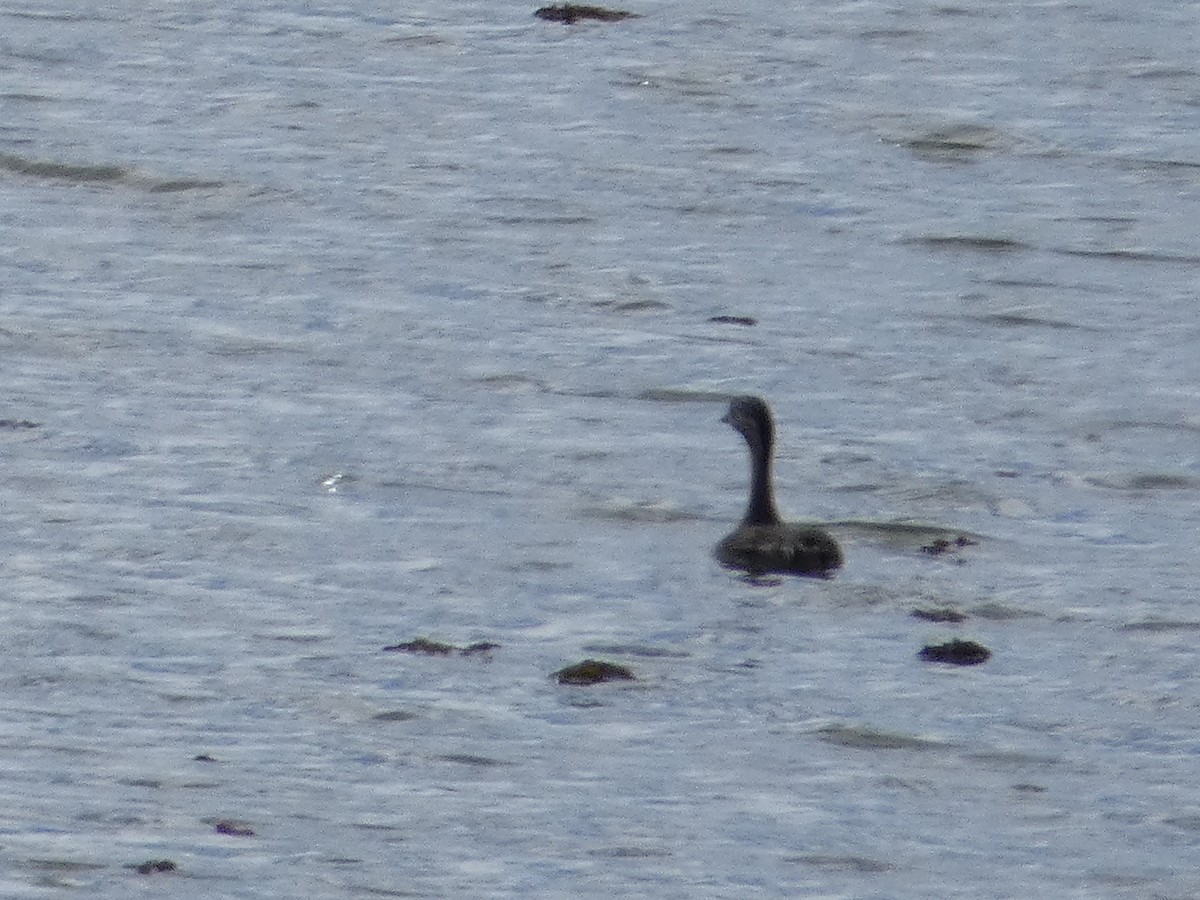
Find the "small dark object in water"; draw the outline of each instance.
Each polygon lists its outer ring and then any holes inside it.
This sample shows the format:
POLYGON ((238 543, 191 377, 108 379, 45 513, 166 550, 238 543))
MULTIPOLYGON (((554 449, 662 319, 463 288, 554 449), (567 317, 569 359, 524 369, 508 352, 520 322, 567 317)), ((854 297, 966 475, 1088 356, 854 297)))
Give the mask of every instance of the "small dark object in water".
POLYGON ((159 873, 173 872, 177 870, 176 863, 168 859, 162 859, 160 860, 150 860, 140 864, 135 867, 138 873, 144 875, 159 873))
POLYGON ((193 761, 204 762, 217 762, 218 760, 213 756, 207 753, 200 753, 193 757, 193 761))
POLYGON ((594 659, 586 659, 579 663, 562 669, 554 673, 555 677, 559 684, 582 685, 590 685, 608 681, 636 680, 634 674, 626 667, 594 659))
POLYGON ((931 622, 948 623, 960 623, 966 620, 967 616, 963 613, 950 607, 942 607, 938 608, 919 608, 912 611, 911 615, 916 618, 931 622))
POLYGON ((709 322, 721 324, 731 324, 749 327, 757 324, 757 320, 749 316, 729 315, 718 315, 708 318, 709 322))
POLYGON ((920 651, 919 656, 923 661, 962 665, 978 665, 990 658, 991 653, 987 648, 977 642, 960 640, 956 639, 940 645, 927 645, 920 651))
POLYGON ((0 429, 35 429, 41 427, 39 423, 28 420, 0 419, 0 429))
POLYGON ((621 10, 611 10, 596 6, 569 4, 563 4, 556 6, 548 6, 537 9, 533 15, 544 20, 561 22, 565 24, 572 24, 581 19, 612 22, 630 18, 640 17, 637 14, 621 10))
POLYGON ((250 826, 242 822, 231 820, 220 820, 215 823, 215 829, 217 833, 225 835, 236 836, 254 836, 255 832, 250 826))
POLYGON ((740 526, 718 543, 714 551, 717 560, 726 567, 746 570, 752 576, 779 573, 829 578, 843 563, 841 550, 831 535, 820 527, 783 523, 774 502, 770 468, 775 429, 767 402, 758 397, 742 396, 733 399, 723 420, 744 436, 749 448, 751 459, 751 485, 749 502, 740 526))
POLYGON ((947 539, 940 538, 927 545, 923 545, 920 549, 924 552, 930 555, 940 555, 954 549, 960 549, 969 546, 976 546, 977 542, 963 535, 958 535, 953 542, 947 539))
POLYGON ((437 656, 445 656, 455 653, 462 655, 476 655, 485 654, 495 649, 499 648, 499 644, 492 642, 479 642, 463 647, 456 646, 423 638, 418 638, 408 642, 384 647, 384 652, 403 652, 437 656))

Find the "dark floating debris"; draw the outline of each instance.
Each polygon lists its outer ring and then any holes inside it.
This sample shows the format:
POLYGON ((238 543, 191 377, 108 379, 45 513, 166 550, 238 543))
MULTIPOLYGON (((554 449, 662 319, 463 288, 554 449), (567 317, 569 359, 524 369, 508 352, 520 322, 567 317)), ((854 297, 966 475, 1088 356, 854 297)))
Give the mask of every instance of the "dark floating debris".
POLYGON ((570 25, 580 20, 590 20, 611 22, 640 17, 636 13, 620 10, 613 10, 595 6, 571 4, 563 4, 555 6, 548 6, 537 9, 533 15, 544 20, 560 22, 570 25))
POLYGON ((919 656, 923 661, 942 663, 965 666, 981 664, 990 658, 991 652, 985 647, 977 642, 960 640, 956 639, 943 644, 926 646, 920 651, 919 656))
POLYGON ((249 825, 243 822, 235 820, 218 820, 214 825, 215 831, 219 834, 242 837, 255 836, 255 831, 249 825))
POLYGON ((747 327, 756 326, 757 320, 750 316, 730 315, 717 315, 709 318, 708 321, 712 323, 737 325, 747 327))
POLYGON ((580 685, 590 685, 610 681, 620 681, 637 680, 632 671, 623 666, 594 659, 586 659, 581 662, 561 669, 553 674, 559 684, 580 685))
POLYGON ((217 758, 207 753, 200 753, 193 757, 193 761, 202 762, 218 762, 217 758))
POLYGON ((175 872, 178 868, 174 861, 167 859, 151 860, 132 866, 139 874, 146 875, 161 873, 175 872))
POLYGON ((920 548, 924 553, 935 556, 943 554, 952 550, 957 550, 965 547, 977 545, 978 542, 969 538, 964 535, 960 535, 952 541, 944 538, 937 539, 927 545, 924 545, 920 548))
POLYGON ((966 621, 967 616, 962 612, 947 606, 948 607, 939 607, 919 608, 912 610, 911 615, 916 618, 926 621, 941 623, 960 623, 966 621))
POLYGON ((40 423, 22 419, 0 419, 0 429, 14 430, 23 429, 35 429, 41 427, 40 423))
POLYGON ((435 656, 446 656, 456 653, 460 655, 474 655, 485 654, 500 647, 499 643, 489 642, 479 642, 463 647, 453 645, 424 638, 417 638, 410 641, 384 647, 384 652, 402 652, 435 656))

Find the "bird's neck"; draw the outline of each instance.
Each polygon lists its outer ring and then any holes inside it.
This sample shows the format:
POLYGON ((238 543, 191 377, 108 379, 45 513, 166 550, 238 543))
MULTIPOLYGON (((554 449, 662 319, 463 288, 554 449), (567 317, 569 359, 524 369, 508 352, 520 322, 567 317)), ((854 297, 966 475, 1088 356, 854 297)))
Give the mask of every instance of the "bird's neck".
POLYGON ((771 480, 771 445, 752 442, 750 447, 752 472, 750 497, 743 524, 750 525, 776 525, 782 522, 774 502, 771 480))

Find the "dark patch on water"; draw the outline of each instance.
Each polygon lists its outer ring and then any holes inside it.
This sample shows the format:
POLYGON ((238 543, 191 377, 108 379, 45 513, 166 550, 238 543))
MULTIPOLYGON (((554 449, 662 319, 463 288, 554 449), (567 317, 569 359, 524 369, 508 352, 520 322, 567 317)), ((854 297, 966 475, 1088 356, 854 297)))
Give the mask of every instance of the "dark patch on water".
POLYGON ((543 573, 554 572, 572 568, 573 563, 554 560, 532 559, 512 563, 506 566, 506 570, 513 572, 526 572, 543 573))
POLYGON ((125 180, 130 174, 130 170, 114 165, 96 165, 74 164, 45 160, 40 160, 9 154, 0 154, 0 169, 24 176, 70 181, 82 183, 111 183, 125 180))
POLYGON ((414 720, 420 717, 418 714, 407 710, 390 710, 372 716, 372 721, 381 722, 405 722, 414 720))
POLYGON ((832 744, 857 749, 892 750, 918 750, 941 749, 944 745, 937 742, 915 736, 886 731, 865 726, 839 725, 824 726, 816 731, 820 739, 832 744))
POLYGON ((991 128, 963 124, 933 130, 896 142, 916 156, 929 162, 971 162, 981 154, 1002 149, 1009 141, 999 132, 991 128))
POLYGON ((1044 768, 1060 764, 1062 760, 1053 756, 1015 750, 1000 750, 991 749, 968 753, 968 758, 985 763, 1002 765, 1006 767, 1017 766, 1030 766, 1040 768, 1044 768))
POLYGON ((1026 314, 1009 312, 966 316, 965 318, 984 324, 1005 327, 1042 327, 1054 329, 1070 329, 1078 327, 1073 323, 1026 314))
POLYGON ((876 874, 889 871, 893 868, 890 864, 870 858, 847 855, 808 854, 794 857, 788 857, 787 861, 795 861, 826 870, 856 874, 876 874))
POLYGON ((607 309, 617 312, 631 313, 638 312, 652 312, 670 309, 670 305, 662 301, 647 299, 624 301, 600 301, 590 304, 594 307, 607 309))
POLYGON ((105 868, 104 864, 82 862, 60 859, 34 859, 29 861, 29 868, 50 872, 84 872, 93 871, 105 868))
POLYGON ((1005 621, 1040 616, 1038 612, 1013 606, 995 601, 990 601, 979 604, 971 609, 972 614, 980 618, 996 621, 1005 621))
POLYGON ((553 216, 549 215, 538 216, 530 215, 497 215, 486 217, 486 222, 505 226, 528 225, 557 227, 558 226, 592 224, 595 220, 590 216, 568 215, 553 216))
POLYGON ((1168 816, 1163 819, 1164 824, 1189 831, 1200 831, 1200 814, 1184 814, 1182 815, 1168 816))
POLYGON ((981 535, 931 524, 901 521, 881 522, 866 520, 843 520, 829 523, 829 527, 850 532, 863 539, 875 542, 891 548, 908 550, 939 546, 939 542, 946 543, 946 549, 976 545, 983 540, 981 535))
POLYGON ((925 621, 940 623, 951 623, 955 624, 965 622, 968 617, 962 612, 948 606, 946 607, 937 607, 919 608, 912 610, 911 615, 915 618, 925 621))
POLYGON ((178 867, 176 863, 168 859, 160 859, 158 860, 151 860, 138 864, 131 864, 130 867, 136 870, 138 874, 144 875, 170 873, 177 871, 178 867))
POLYGON ((616 503, 610 506, 585 508, 582 512, 586 517, 629 523, 669 524, 673 523, 694 521, 704 518, 695 513, 665 506, 647 501, 640 502, 616 503))
POLYGON ((491 642, 478 642, 462 647, 421 637, 409 641, 383 647, 384 652, 400 652, 431 656, 448 656, 454 654, 467 656, 486 654, 499 648, 500 644, 491 642))
POLYGON ((980 235, 927 235, 905 240, 904 243, 927 247, 931 249, 955 251, 972 251, 992 253, 1004 253, 1032 249, 1028 244, 1011 238, 980 235))
POLYGON ((1110 249, 1098 250, 1071 248, 1055 248, 1050 251, 1060 255, 1092 259, 1102 259, 1123 262, 1158 263, 1185 265, 1200 265, 1200 256, 1141 250, 1110 249))
POLYGON ((653 859, 670 857, 672 852, 664 848, 652 848, 621 846, 597 849, 588 851, 589 855, 617 859, 653 859))
POLYGON ((635 395, 635 399, 655 402, 680 403, 700 402, 705 403, 726 403, 732 398, 729 393, 679 388, 648 388, 635 395))
POLYGON ((1200 489, 1200 479, 1178 473, 1131 473, 1127 474, 1109 474, 1085 476, 1085 482, 1097 487, 1123 491, 1175 491, 1200 489))
POLYGON ((254 836, 256 833, 252 827, 244 821, 233 819, 221 819, 213 822, 213 826, 216 833, 229 836, 245 837, 254 836))
POLYGON ((509 765, 509 763, 491 758, 473 754, 457 753, 445 754, 436 757, 441 761, 481 768, 485 768, 509 765))
POLYGON ((1045 793, 1047 790, 1046 786, 1026 782, 1018 783, 1012 785, 1012 790, 1017 792, 1035 794, 1045 793))
POLYGON ((518 390, 526 390, 545 391, 549 388, 543 380, 520 373, 498 373, 475 378, 475 383, 490 388, 509 391, 518 390))
POLYGON ((151 182, 146 186, 150 193, 173 193, 193 190, 212 189, 218 189, 225 186, 221 181, 187 179, 176 179, 151 182))
POLYGON ((1152 619, 1138 622, 1125 623, 1121 626, 1122 630, 1130 631, 1155 633, 1159 632, 1200 631, 1200 621, 1190 620, 1174 620, 1152 619))
POLYGON ((686 651, 636 644, 600 644, 593 643, 585 645, 584 649, 590 653, 648 658, 668 658, 681 659, 691 656, 686 651))
POLYGON ((118 165, 70 163, 60 161, 38 159, 0 152, 0 171, 7 171, 22 176, 83 184, 122 184, 143 188, 152 193, 173 193, 191 190, 222 188, 225 184, 219 181, 195 179, 165 179, 149 177, 137 173, 132 169, 118 165))
POLYGON ((38 103, 43 103, 54 102, 55 98, 48 95, 14 91, 0 93, 0 99, 15 102, 38 103))

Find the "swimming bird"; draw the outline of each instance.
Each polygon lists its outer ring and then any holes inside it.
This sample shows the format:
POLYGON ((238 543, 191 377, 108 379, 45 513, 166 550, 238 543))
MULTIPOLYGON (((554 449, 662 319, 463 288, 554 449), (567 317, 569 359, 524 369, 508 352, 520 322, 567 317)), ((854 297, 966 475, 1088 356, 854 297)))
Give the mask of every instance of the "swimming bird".
POLYGON ((751 483, 749 503, 740 525, 717 544, 714 554, 720 563, 729 568, 744 569, 752 575, 774 572, 828 578, 842 565, 843 559, 839 546, 829 533, 818 527, 783 522, 775 505, 771 480, 771 456, 774 440, 774 427, 770 410, 766 402, 759 397, 742 396, 733 398, 723 420, 744 436, 749 447, 751 460, 751 483))

